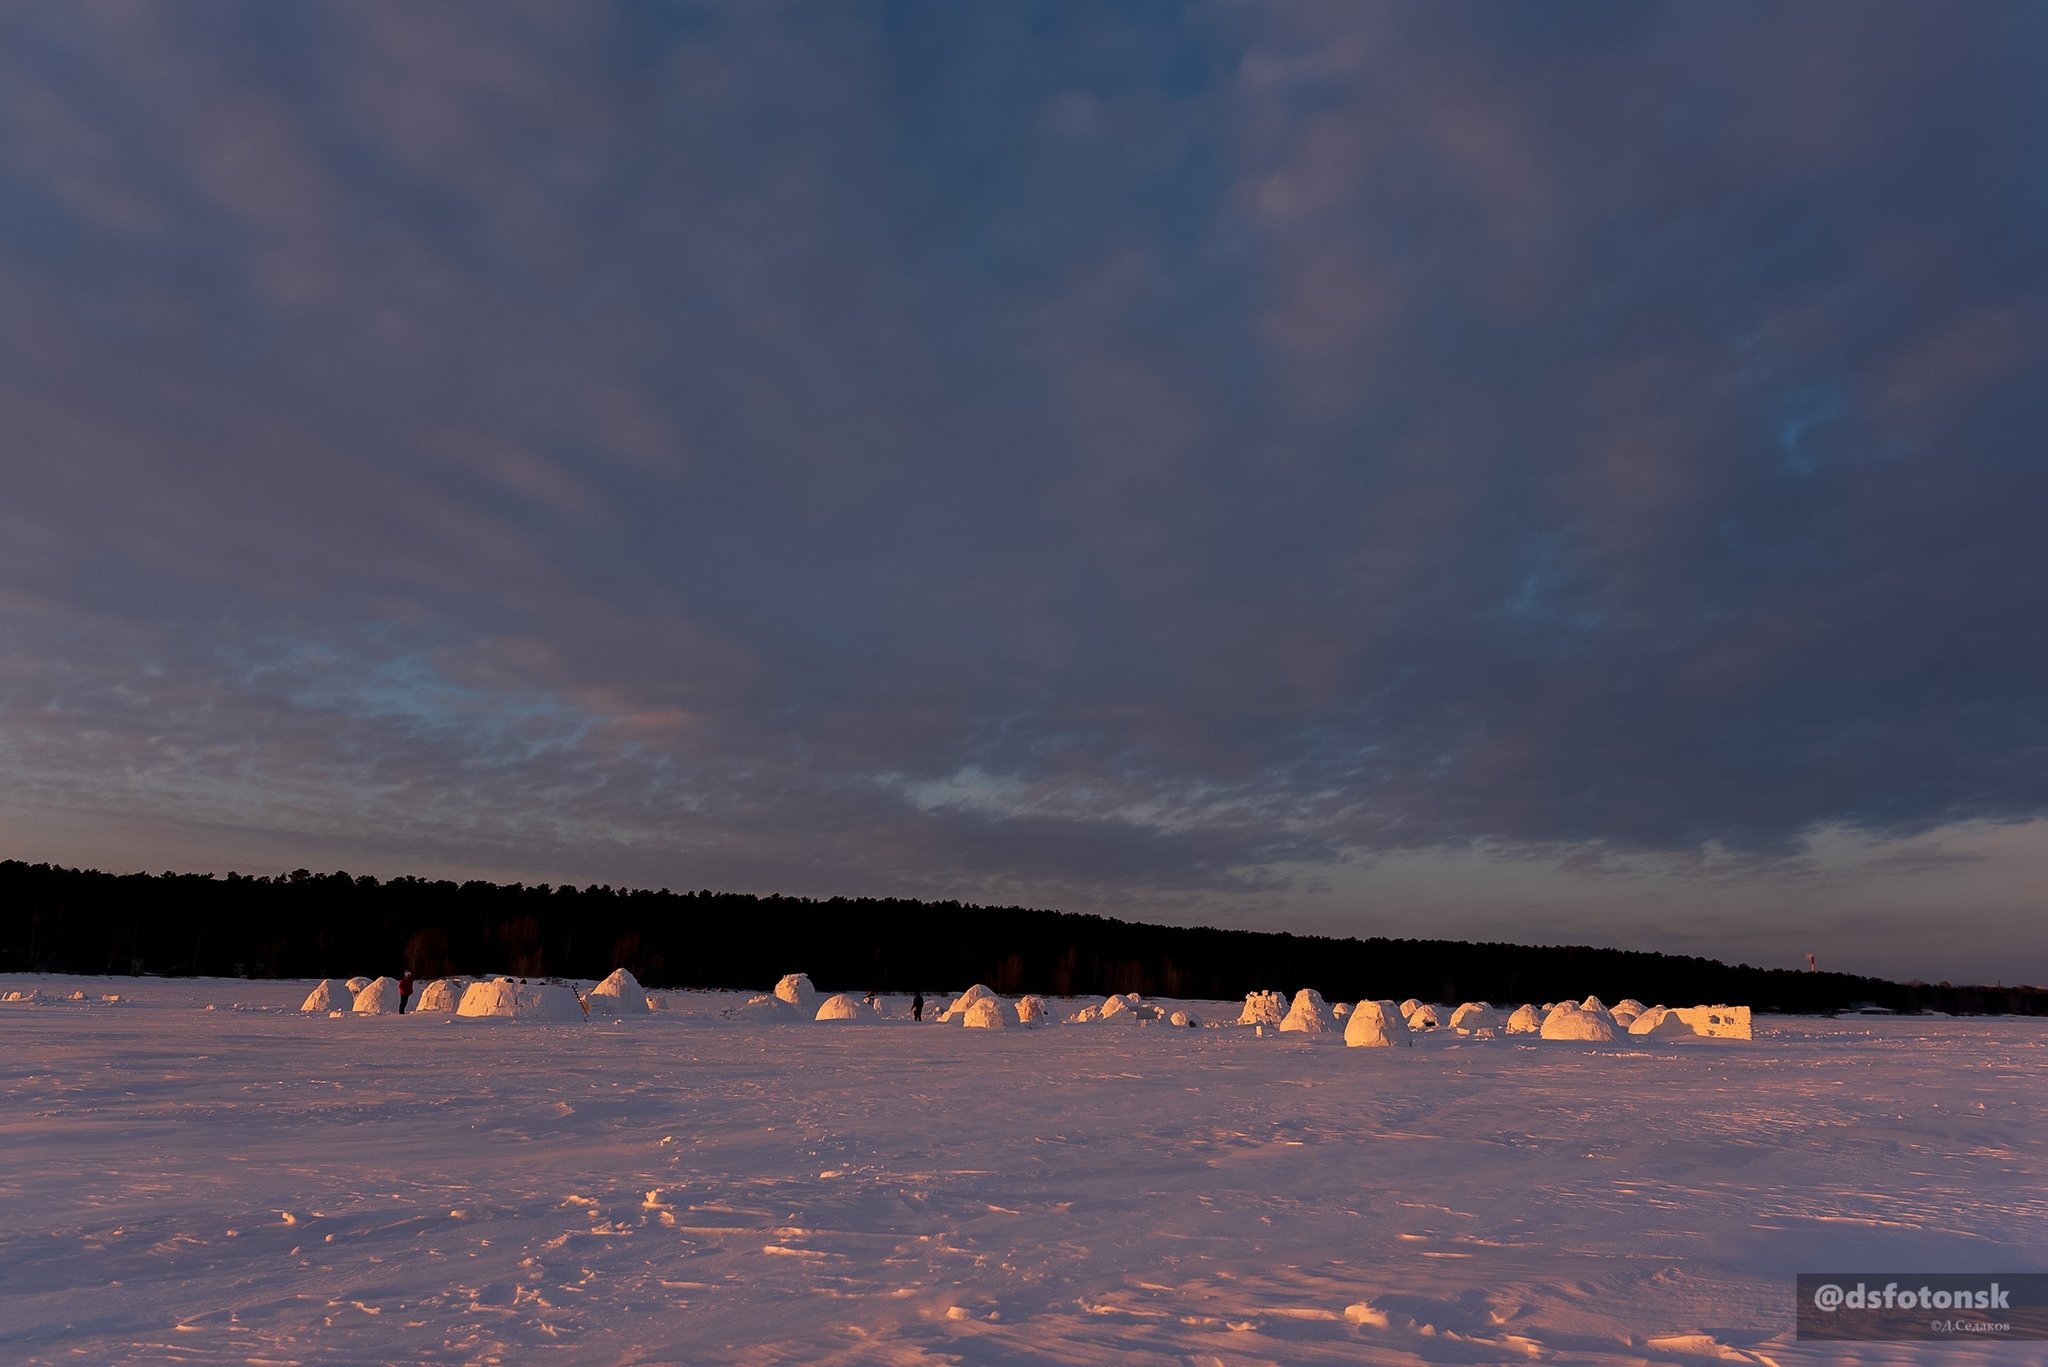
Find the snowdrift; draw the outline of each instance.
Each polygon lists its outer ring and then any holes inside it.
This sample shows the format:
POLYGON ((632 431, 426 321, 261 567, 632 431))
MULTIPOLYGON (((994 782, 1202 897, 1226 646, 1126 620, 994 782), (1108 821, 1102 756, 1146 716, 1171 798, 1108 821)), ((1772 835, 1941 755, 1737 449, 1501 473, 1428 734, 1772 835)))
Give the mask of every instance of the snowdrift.
POLYGON ((1278 1027, 1282 1032, 1299 1032, 1315 1034, 1334 1033, 1337 1027, 1325 1001, 1316 989, 1304 988, 1297 993, 1287 1014, 1278 1027))
POLYGON ((627 969, 619 967, 592 989, 585 998, 586 1008, 591 1015, 621 1016, 649 1014, 647 995, 643 987, 627 969))
POLYGON ((798 1008, 789 1002, 772 994, 763 994, 752 997, 743 1005, 727 1009, 723 1014, 726 1018, 764 1024, 794 1022, 804 1019, 798 1013, 798 1008))
POLYGON ((586 1013, 574 990, 564 984, 520 981, 507 976, 472 983, 465 991, 457 1010, 458 1015, 466 1017, 502 1017, 544 1022, 583 1021, 586 1013))
POLYGON ((1349 1015, 1344 1033, 1345 1045, 1352 1047, 1412 1046, 1412 1039, 1404 1019, 1395 1003, 1388 1000, 1360 1001, 1349 1015))
POLYGON ((401 997, 398 983, 393 979, 381 976, 366 985, 354 995, 352 1010, 357 1014, 370 1015, 399 1014, 401 1006, 401 997))

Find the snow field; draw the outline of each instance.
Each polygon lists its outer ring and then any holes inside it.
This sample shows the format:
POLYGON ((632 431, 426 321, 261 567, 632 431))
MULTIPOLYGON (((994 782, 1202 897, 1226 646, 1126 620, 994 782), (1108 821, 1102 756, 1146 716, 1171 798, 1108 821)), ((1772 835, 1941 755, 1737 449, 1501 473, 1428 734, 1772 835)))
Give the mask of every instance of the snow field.
MULTIPOLYGON (((296 1011, 311 983, 23 980, 0 983, 39 1000, 0 1004, 0 1197, 0 1346, 5 1361, 593 1362, 1205 1363, 1984 1364, 2040 1361, 1993 1345, 1800 1345, 1790 1339, 1792 1272, 1837 1267, 2048 1269, 2039 1231, 2048 1212, 2048 1021, 1757 1020, 1751 1045, 1635 1037, 1575 1047, 1434 1032, 1410 1049, 1348 1049, 1300 1032, 1146 1029, 1015 1031, 764 1029, 725 1016, 743 994, 678 993, 652 1018, 516 1028, 454 1015, 335 1019, 296 1011)), ((1347 1022, 1402 1020, 1392 1003, 1364 1003, 1347 1022)), ((1172 1003, 1227 1020, 1235 1004, 1172 1003)))

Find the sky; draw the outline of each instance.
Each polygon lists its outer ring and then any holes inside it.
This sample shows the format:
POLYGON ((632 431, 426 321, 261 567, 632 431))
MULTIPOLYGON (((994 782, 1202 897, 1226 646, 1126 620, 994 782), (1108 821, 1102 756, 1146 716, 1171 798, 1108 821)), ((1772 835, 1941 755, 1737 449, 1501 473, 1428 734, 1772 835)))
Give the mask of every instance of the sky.
POLYGON ((319 870, 1023 903, 1171 923, 1629 946, 1940 981, 2048 981, 2048 13, 2036 4, 675 4, 365 4, 26 5, 0 12, 0 856, 124 870, 319 870))

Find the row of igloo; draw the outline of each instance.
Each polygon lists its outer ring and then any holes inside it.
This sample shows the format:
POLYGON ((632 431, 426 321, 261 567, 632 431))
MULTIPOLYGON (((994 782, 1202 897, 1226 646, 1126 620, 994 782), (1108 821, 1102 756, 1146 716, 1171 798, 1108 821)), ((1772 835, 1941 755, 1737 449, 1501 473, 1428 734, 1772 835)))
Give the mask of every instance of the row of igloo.
MULTIPOLYGON (((566 983, 502 976, 479 979, 444 978, 425 983, 407 1014, 476 1017, 508 1017, 539 1021, 580 1021, 592 1016, 645 1015, 654 1003, 631 973, 622 967, 582 995, 566 983)), ((399 1014, 401 1003, 400 985, 391 977, 359 978, 322 981, 309 995, 300 1010, 310 1013, 377 1015, 399 1014)))
MULTIPOLYGON (((782 978, 771 993, 759 995, 722 1013, 729 1019, 765 1023, 812 1021, 860 1023, 884 1021, 883 1005, 875 996, 844 993, 826 997, 815 989, 807 975, 795 972, 782 978)), ((934 1001, 932 1012, 924 1018, 928 1023, 987 1029, 1042 1027, 1060 1023, 1044 997, 1029 993, 1012 1001, 1000 997, 984 984, 975 984, 942 1008, 934 1001)), ((1101 1003, 1088 1005, 1067 1020, 1067 1024, 1164 1022, 1183 1027, 1198 1024, 1183 1011, 1170 1011, 1131 993, 1108 996, 1101 1003)))
POLYGON ((1648 1007, 1630 998, 1610 1010, 1594 995, 1583 1001, 1520 1005, 1504 1021, 1489 1002, 1467 1002, 1454 1009, 1446 1028, 1438 1007, 1413 999, 1397 1004, 1389 1000, 1330 1005, 1313 989, 1302 989, 1289 1005, 1278 992, 1254 992, 1247 997, 1238 1023, 1313 1034, 1343 1032, 1348 1045, 1408 1044, 1414 1035, 1447 1028, 1448 1033, 1477 1039, 1522 1034, 1550 1040, 1611 1041, 1625 1035, 1666 1039, 1694 1037, 1751 1039, 1751 1010, 1748 1006, 1648 1007))

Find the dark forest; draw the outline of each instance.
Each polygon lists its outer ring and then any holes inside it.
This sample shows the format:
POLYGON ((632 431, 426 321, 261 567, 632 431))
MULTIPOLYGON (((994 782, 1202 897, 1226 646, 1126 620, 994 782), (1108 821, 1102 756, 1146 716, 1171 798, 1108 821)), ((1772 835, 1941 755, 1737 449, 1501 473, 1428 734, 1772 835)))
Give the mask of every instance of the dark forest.
POLYGON ((785 972, 804 971, 824 990, 945 990, 983 981, 1000 992, 1072 995, 1118 992, 1230 1000, 1256 989, 1317 988, 1330 1001, 1370 998, 1513 1002, 1598 996, 1677 1004, 1725 1002, 1784 1012, 1825 1012, 1865 1001, 1902 1010, 2048 1015, 2048 991, 1903 983, 1846 974, 1765 969, 1699 958, 1601 948, 1376 938, 1357 939, 1145 924, 1056 911, 891 899, 811 899, 731 893, 441 881, 295 872, 274 877, 107 873, 0 861, 0 971, 309 978, 412 971, 419 975, 508 973, 595 979, 622 965, 649 986, 764 989, 785 972))

